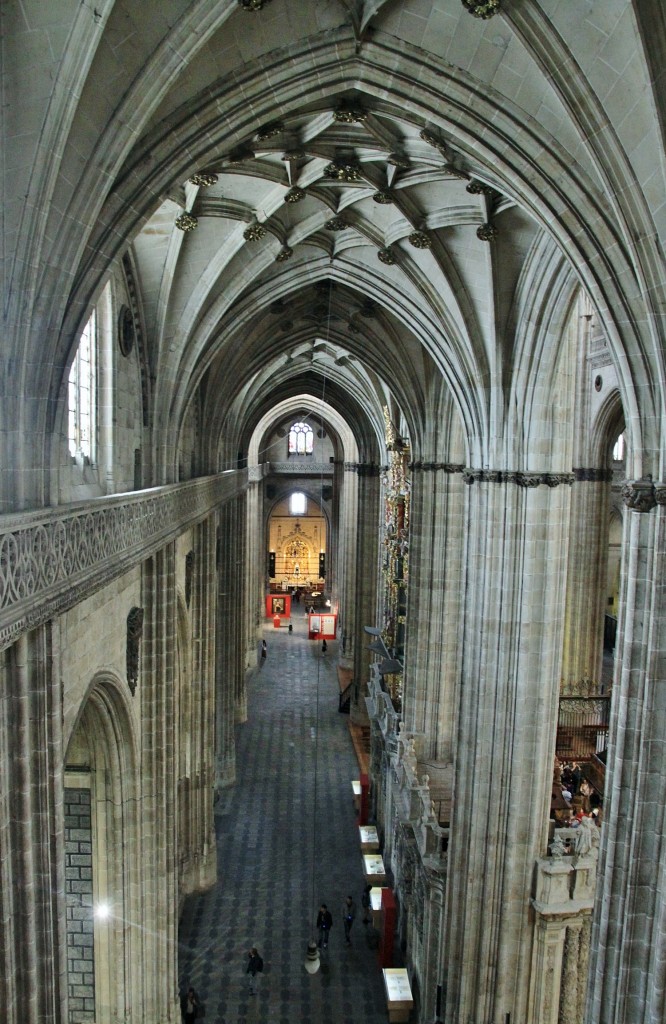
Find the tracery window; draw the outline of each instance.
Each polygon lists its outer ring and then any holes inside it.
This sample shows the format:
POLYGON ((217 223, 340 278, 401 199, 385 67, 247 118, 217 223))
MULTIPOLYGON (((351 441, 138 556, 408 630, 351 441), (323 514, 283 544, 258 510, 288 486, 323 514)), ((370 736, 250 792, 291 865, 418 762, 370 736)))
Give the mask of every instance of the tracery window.
POLYGON ((93 462, 95 455, 96 418, 96 359, 97 337, 97 317, 94 309, 81 334, 76 354, 70 370, 68 385, 68 440, 69 450, 72 456, 82 456, 93 462))
POLYGON ((297 422, 292 425, 289 432, 288 450, 290 454, 295 454, 299 455, 312 454, 314 437, 312 428, 307 423, 301 422, 297 422))
POLYGON ((293 515, 304 515, 306 511, 307 503, 306 495, 301 492, 293 492, 290 496, 290 513, 293 515))

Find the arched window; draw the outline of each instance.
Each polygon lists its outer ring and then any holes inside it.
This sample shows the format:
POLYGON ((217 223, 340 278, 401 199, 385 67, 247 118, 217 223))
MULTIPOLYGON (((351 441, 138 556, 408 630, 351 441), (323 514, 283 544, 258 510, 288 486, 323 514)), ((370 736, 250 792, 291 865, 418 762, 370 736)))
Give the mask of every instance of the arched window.
POLYGON ((624 433, 621 433, 617 439, 614 446, 612 455, 614 462, 620 462, 624 461, 626 449, 624 433))
POLYGON ((289 432, 289 437, 288 448, 289 454, 295 454, 299 455, 312 454, 313 450, 313 430, 309 425, 303 422, 297 422, 292 425, 289 432))
POLYGON ((94 309, 81 334, 75 358, 71 367, 68 384, 68 442, 70 454, 74 456, 83 456, 93 463, 95 455, 96 417, 96 371, 97 319, 94 309))
POLYGON ((306 495, 301 492, 295 492, 290 495, 290 513, 293 515, 304 515, 307 507, 307 502, 306 495))

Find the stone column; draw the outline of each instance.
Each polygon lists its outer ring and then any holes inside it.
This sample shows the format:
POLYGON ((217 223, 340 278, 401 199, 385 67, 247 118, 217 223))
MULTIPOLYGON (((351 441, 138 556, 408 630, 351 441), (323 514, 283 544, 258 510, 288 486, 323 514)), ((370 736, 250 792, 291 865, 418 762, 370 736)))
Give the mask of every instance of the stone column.
MULTIPOLYGON (((355 464, 345 464, 342 485, 341 508, 338 535, 339 557, 342 564, 340 598, 340 622, 341 626, 339 654, 339 662, 343 667, 353 668, 356 644, 363 644, 362 638, 355 634, 355 622, 356 590, 358 582, 357 562, 358 528, 358 477, 355 464)), ((375 625, 374 621, 365 625, 375 625)), ((363 638, 368 634, 363 633, 363 638)))
POLYGON ((145 945, 143 1019, 174 1021, 178 1012, 175 989, 170 988, 169 981, 177 979, 177 913, 178 909, 176 808, 177 748, 175 722, 175 685, 177 618, 176 613, 176 547, 172 542, 144 564, 145 611, 142 649, 141 724, 142 746, 141 757, 142 803, 140 817, 142 830, 141 853, 143 904, 144 915, 142 922, 145 945))
POLYGON ((62 712, 60 681, 52 679, 51 629, 48 625, 23 636, 2 654, 2 669, 0 673, 0 767, 4 781, 0 798, 0 995, 6 1024, 48 1024, 66 1020, 66 993, 64 863, 62 712))
POLYGON ((454 760, 455 774, 446 907, 445 1021, 472 1024, 526 1019, 532 945, 529 901, 535 860, 545 845, 551 787, 551 769, 557 721, 571 476, 478 470, 464 474, 468 481, 465 613, 462 646, 459 712, 454 760), (530 794, 518 809, 515 794, 530 794))
POLYGON ((461 465, 418 462, 413 464, 409 557, 408 622, 405 662, 405 691, 403 697, 404 730, 423 736, 419 751, 422 760, 438 760, 448 763, 452 760, 460 650, 459 638, 460 632, 461 597, 463 590, 464 520, 465 488, 461 465))
POLYGON ((666 799, 666 604, 666 486, 648 478, 626 485, 623 496, 628 509, 624 521, 620 607, 610 728, 600 871, 601 883, 593 931, 590 998, 586 1018, 604 1024, 655 1024, 666 1019, 666 986, 663 979, 666 960, 666 903, 663 880, 666 875, 666 847, 663 840, 666 799))
POLYGON ((569 560, 567 571, 567 588, 562 675, 562 692, 587 695, 598 694, 600 690, 603 653, 604 618, 607 589, 608 533, 610 490, 610 474, 607 470, 590 468, 575 468, 575 481, 572 491, 571 522, 569 560))
POLYGON ((193 723, 192 748, 197 753, 193 777, 191 835, 195 842, 195 855, 198 868, 196 883, 202 888, 215 882, 217 868, 216 845, 213 811, 215 737, 214 733, 216 682, 217 571, 216 566, 217 516, 213 515, 194 528, 196 570, 193 591, 192 615, 194 634, 192 684, 199 698, 193 723))
POLYGON ((366 690, 372 651, 367 650, 366 635, 363 626, 377 624, 377 578, 380 486, 379 467, 373 464, 359 464, 357 468, 358 474, 358 498, 356 559, 354 572, 356 585, 353 621, 353 634, 355 643, 353 660, 354 696, 351 707, 351 718, 367 720, 367 712, 362 698, 366 690))
POLYGON ((232 499, 221 508, 219 514, 219 556, 216 635, 215 780, 215 790, 234 784, 236 777, 235 754, 235 726, 238 703, 244 701, 244 670, 245 654, 243 638, 243 624, 245 616, 244 593, 239 580, 237 560, 242 560, 245 539, 239 536, 238 499, 232 499))

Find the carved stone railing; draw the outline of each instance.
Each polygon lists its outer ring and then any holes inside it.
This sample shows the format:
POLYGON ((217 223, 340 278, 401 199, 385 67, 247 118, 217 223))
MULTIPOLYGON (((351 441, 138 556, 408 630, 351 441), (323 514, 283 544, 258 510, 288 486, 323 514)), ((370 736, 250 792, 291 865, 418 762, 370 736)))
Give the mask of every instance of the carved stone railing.
POLYGON ((63 612, 125 572, 135 564, 161 547, 248 486, 248 470, 237 470, 180 484, 0 517, 0 651, 9 646, 24 632, 63 612))
POLYGON ((270 472, 274 474, 319 475, 332 476, 334 472, 335 468, 334 464, 329 462, 323 463, 302 461, 302 462, 295 461, 277 462, 270 462, 270 472))

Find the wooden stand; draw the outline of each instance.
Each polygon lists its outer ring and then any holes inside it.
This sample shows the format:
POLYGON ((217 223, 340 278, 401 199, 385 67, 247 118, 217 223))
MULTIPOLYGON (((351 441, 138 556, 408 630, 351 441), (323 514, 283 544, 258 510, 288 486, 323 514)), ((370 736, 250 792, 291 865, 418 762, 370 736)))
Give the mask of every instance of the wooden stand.
POLYGON ((379 854, 363 854, 363 867, 366 883, 373 885, 383 885, 386 881, 386 872, 383 859, 379 854))
POLYGON ((382 972, 387 1002, 388 1016, 390 1024, 404 1024, 408 1022, 413 1005, 413 998, 407 970, 403 968, 384 968, 382 972))
POLYGON ((379 837, 375 826, 361 825, 359 827, 360 844, 362 853, 373 853, 379 850, 379 837))
POLYGON ((360 780, 352 780, 352 786, 354 806, 357 815, 360 811, 361 795, 361 785, 360 780))

